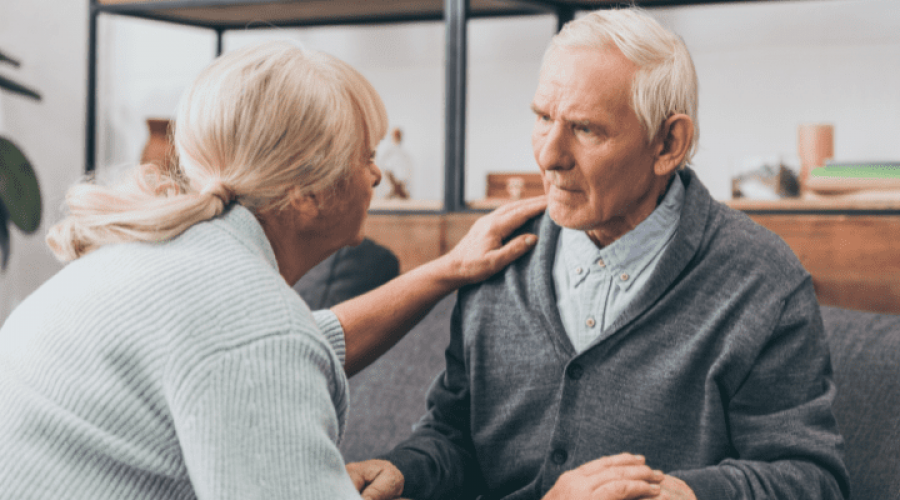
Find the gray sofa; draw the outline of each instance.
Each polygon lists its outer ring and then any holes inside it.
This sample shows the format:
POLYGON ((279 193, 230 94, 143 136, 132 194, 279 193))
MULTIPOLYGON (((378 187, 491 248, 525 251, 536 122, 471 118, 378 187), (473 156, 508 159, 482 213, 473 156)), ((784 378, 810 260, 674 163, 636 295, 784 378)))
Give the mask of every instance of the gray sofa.
MULTIPOLYGON (((833 409, 846 440, 846 459, 851 475, 852 499, 857 500, 900 500, 900 316, 884 315, 824 307, 823 315, 839 392, 833 409)), ((424 411, 424 396, 430 384, 443 367, 443 351, 448 342, 450 317, 455 300, 452 296, 439 303, 420 324, 383 357, 351 379, 351 402, 350 417, 341 447, 346 461, 364 460, 383 453, 404 438, 424 411)))

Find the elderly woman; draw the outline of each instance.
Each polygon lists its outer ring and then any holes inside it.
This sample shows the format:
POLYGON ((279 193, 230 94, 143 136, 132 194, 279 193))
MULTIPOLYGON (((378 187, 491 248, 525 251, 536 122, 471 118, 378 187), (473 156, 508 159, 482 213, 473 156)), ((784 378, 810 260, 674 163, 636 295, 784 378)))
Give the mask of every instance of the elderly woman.
POLYGON ((359 243, 369 201, 381 175, 372 159, 375 146, 386 131, 386 114, 379 96, 362 76, 340 60, 286 43, 269 43, 226 54, 203 71, 180 103, 174 140, 180 163, 175 173, 142 166, 131 181, 111 188, 85 182, 72 188, 67 197, 69 216, 49 231, 48 244, 62 260, 72 262, 18 306, 0 332, 0 483, 4 498, 68 499, 331 499, 360 498, 336 448, 348 410, 347 374, 361 369, 396 342, 438 300, 461 285, 489 277, 534 244, 532 234, 503 241, 513 229, 544 208, 541 200, 515 205, 481 219, 456 250, 371 292, 327 311, 312 312, 289 285, 339 247, 359 243))

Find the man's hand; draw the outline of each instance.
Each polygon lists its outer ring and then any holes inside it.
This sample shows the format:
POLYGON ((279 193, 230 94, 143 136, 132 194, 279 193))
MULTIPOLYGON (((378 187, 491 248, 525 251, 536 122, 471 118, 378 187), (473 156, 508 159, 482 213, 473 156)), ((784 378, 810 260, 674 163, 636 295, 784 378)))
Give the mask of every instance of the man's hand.
POLYGON ((347 472, 364 500, 392 500, 400 497, 404 486, 404 478, 401 472, 390 462, 383 460, 367 460, 367 461, 351 463, 346 465, 347 472))
POLYGON ((660 484, 661 490, 659 496, 655 497, 655 500, 698 500, 690 487, 680 479, 672 476, 666 475, 660 484))
POLYGON ((661 488, 660 484, 666 476, 661 472, 653 470, 646 466, 644 457, 624 453, 619 455, 605 457, 586 463, 575 469, 562 474, 543 500, 629 500, 671 498, 677 499, 680 497, 660 497, 661 488))
POLYGON ((536 235, 520 235, 504 244, 503 240, 524 223, 544 211, 547 203, 545 195, 505 204, 493 212, 478 219, 459 243, 446 255, 440 258, 441 263, 446 266, 447 271, 445 275, 455 280, 454 288, 484 280, 495 274, 533 247, 536 241, 536 235))

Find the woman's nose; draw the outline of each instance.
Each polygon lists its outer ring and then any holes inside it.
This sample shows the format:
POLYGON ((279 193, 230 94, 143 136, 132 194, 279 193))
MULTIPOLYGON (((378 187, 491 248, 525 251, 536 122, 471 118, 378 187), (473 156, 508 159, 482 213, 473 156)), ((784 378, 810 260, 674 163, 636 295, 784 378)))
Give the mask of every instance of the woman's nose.
POLYGON ((372 186, 377 187, 380 183, 382 179, 382 173, 379 167, 373 161, 371 164, 371 169, 374 179, 372 186))

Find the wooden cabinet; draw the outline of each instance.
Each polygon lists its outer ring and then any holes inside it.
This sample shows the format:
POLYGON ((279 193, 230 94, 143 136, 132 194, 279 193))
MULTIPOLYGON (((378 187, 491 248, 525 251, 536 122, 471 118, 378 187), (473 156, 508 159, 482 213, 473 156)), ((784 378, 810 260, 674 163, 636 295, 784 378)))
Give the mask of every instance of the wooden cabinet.
POLYGON ((812 276, 820 304, 877 312, 900 313, 900 251, 896 248, 900 237, 900 193, 896 199, 887 198, 863 200, 846 198, 842 199, 793 200, 780 202, 732 201, 730 205, 747 213, 753 220, 782 237, 812 276))
MULTIPOLYGON (((781 236, 796 254, 803 265, 811 273, 820 304, 877 312, 900 313, 900 252, 897 248, 900 237, 900 198, 896 200, 838 202, 830 201, 802 201, 768 202, 734 201, 729 203, 732 207, 746 212, 753 220, 781 236)), ((393 250, 398 256, 403 272, 446 253, 461 239, 480 213, 418 214, 370 214, 366 227, 369 237, 393 250)))
POLYGON ((454 247, 462 238, 481 213, 463 213, 428 214, 370 214, 367 219, 365 228, 367 237, 392 250, 399 259, 401 272, 405 272, 444 254, 454 247))

